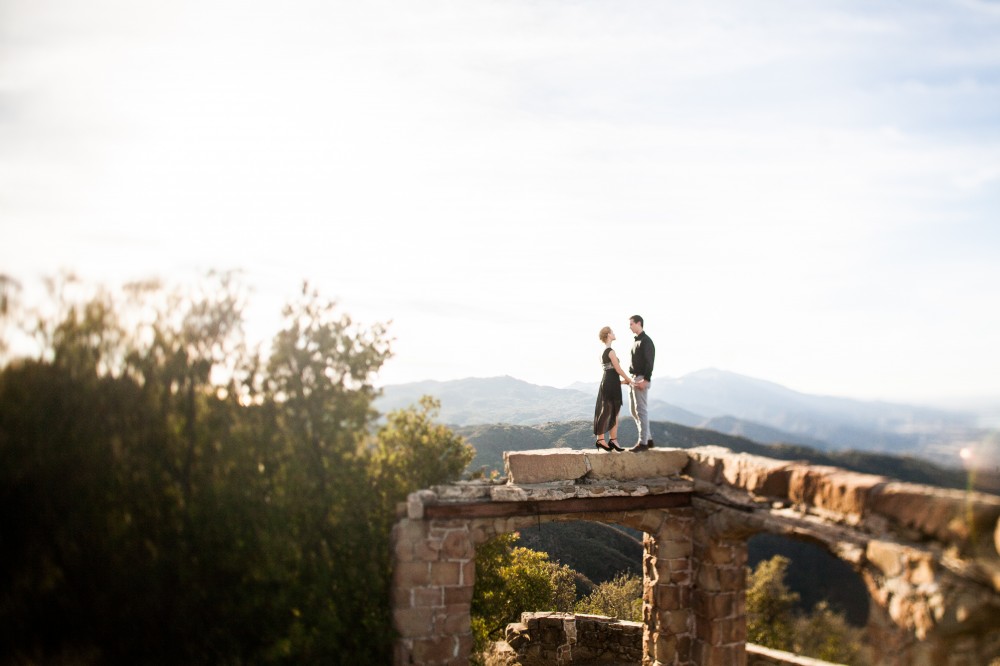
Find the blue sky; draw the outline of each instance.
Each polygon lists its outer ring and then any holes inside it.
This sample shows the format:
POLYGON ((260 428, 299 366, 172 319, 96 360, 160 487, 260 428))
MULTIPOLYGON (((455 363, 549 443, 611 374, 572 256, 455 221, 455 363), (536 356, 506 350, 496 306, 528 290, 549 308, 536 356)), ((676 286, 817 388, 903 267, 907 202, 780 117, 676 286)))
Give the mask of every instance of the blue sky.
POLYGON ((609 323, 619 335, 618 353, 627 356, 627 316, 640 312, 658 346, 658 375, 677 376, 705 367, 723 368, 815 393, 947 404, 990 398, 1000 405, 1000 307, 1000 2, 903 2, 403 1, 356 2, 187 0, 174 2, 3 0, 0 14, 0 270, 28 284, 65 267, 91 280, 115 283, 151 275, 182 281, 209 269, 243 269, 254 290, 253 330, 264 338, 276 330, 279 307, 307 279, 361 322, 392 321, 396 355, 382 371, 383 383, 506 374, 555 387, 597 378, 598 328, 609 323))

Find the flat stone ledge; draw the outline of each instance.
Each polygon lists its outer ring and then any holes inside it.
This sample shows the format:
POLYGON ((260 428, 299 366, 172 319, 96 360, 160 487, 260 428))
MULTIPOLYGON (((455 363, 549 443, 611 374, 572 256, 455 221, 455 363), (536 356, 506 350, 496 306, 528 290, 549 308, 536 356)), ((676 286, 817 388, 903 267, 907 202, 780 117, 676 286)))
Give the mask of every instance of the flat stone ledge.
MULTIPOLYGON (((523 485, 503 484, 481 485, 471 489, 467 483, 454 486, 435 486, 433 490, 422 490, 409 494, 407 501, 407 517, 412 520, 424 520, 429 512, 438 515, 444 513, 459 515, 464 511, 473 512, 479 511, 486 515, 504 511, 503 506, 521 503, 530 506, 566 501, 568 512, 575 512, 571 505, 603 499, 609 500, 660 498, 646 503, 652 506, 679 506, 689 502, 694 489, 694 481, 683 478, 653 479, 619 482, 584 481, 580 482, 566 481, 523 485)), ((587 505, 593 510, 598 510, 597 505, 587 505)), ((619 501, 610 503, 616 506, 623 503, 619 501)))
POLYGON ((557 482, 534 484, 495 486, 491 491, 491 499, 498 502, 558 500, 576 498, 626 497, 638 497, 674 493, 691 493, 694 489, 694 482, 684 479, 649 479, 629 482, 613 483, 595 481, 573 482, 557 482))
POLYGON ((624 452, 583 451, 567 448, 504 452, 506 475, 510 483, 519 486, 554 482, 588 480, 609 480, 626 481, 669 477, 678 475, 688 462, 688 455, 685 450, 673 448, 656 448, 638 453, 624 452))

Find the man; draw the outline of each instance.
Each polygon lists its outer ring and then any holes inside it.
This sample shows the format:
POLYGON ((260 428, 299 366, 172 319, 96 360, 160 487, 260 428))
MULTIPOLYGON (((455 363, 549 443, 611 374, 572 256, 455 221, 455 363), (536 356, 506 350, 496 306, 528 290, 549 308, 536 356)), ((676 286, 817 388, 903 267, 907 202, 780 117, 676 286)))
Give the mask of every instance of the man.
POLYGON ((630 401, 631 413, 636 423, 638 430, 638 443, 629 450, 633 452, 645 451, 655 446, 651 434, 648 413, 648 390, 650 383, 654 364, 655 348, 652 340, 644 331, 644 322, 642 317, 634 314, 629 320, 629 326, 634 336, 629 372, 633 379, 630 395, 630 401))

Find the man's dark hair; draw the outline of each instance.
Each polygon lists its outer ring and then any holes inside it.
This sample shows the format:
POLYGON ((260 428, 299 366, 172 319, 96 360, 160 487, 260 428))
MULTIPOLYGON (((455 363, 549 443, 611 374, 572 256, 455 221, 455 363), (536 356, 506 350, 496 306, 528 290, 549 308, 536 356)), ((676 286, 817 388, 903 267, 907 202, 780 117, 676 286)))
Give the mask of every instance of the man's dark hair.
POLYGON ((635 323, 639 323, 640 325, 644 327, 644 323, 643 318, 639 315, 632 315, 630 318, 631 321, 635 323))

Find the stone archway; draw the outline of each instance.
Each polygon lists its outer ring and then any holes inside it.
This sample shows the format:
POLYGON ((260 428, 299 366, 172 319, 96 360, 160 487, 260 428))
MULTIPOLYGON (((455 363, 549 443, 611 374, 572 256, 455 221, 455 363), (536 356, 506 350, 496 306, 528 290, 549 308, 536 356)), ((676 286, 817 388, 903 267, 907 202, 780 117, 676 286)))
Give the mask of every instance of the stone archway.
POLYGON ((393 663, 439 665, 468 664, 472 643, 470 607, 475 579, 475 548, 490 538, 557 517, 616 523, 644 531, 643 665, 746 665, 745 576, 748 537, 760 531, 817 541, 863 574, 884 620, 887 651, 877 656, 879 665, 981 664, 1000 656, 1000 640, 993 629, 1000 625, 1000 562, 992 536, 999 534, 1000 498, 979 495, 959 497, 939 489, 889 483, 888 479, 739 454, 712 447, 692 450, 655 449, 638 455, 615 455, 562 449, 506 454, 507 480, 456 484, 413 493, 392 533, 394 562, 392 590, 393 622, 398 633, 393 663), (963 532, 960 518, 972 527, 963 532))
POLYGON ((777 555, 789 558, 785 581, 789 590, 800 594, 799 609, 808 611, 821 601, 826 601, 831 609, 842 612, 845 620, 850 627, 861 630, 867 625, 871 612, 872 601, 870 591, 863 578, 855 568, 840 558, 824 544, 819 544, 810 540, 763 532, 748 538, 748 571, 753 571, 757 565, 777 555))
POLYGON ((602 510, 606 504, 621 504, 621 498, 600 498, 578 506, 582 511, 547 515, 537 514, 488 517, 465 516, 406 518, 396 524, 392 537, 396 563, 393 576, 393 620, 399 636, 395 647, 394 664, 468 664, 472 646, 470 607, 475 580, 475 548, 496 536, 530 527, 542 520, 575 519, 624 525, 644 532, 644 650, 651 663, 677 663, 677 652, 688 652, 692 641, 693 618, 686 590, 693 576, 691 568, 691 533, 693 521, 688 494, 681 492, 663 496, 676 507, 644 508, 650 498, 639 497, 634 508, 602 510))
POLYGON ((574 519, 623 525, 643 532, 643 664, 743 663, 745 638, 744 602, 746 542, 699 530, 692 500, 693 482, 677 477, 688 456, 679 450, 656 450, 640 457, 578 453, 555 460, 559 469, 544 469, 537 459, 509 476, 522 482, 498 485, 487 482, 473 482, 414 493, 408 500, 407 515, 395 525, 392 537, 395 564, 393 580, 393 618, 399 637, 395 645, 394 664, 468 664, 472 643, 470 607, 475 580, 475 548, 497 535, 530 527, 541 521, 574 519), (545 481, 553 477, 577 479, 569 483, 545 481))

